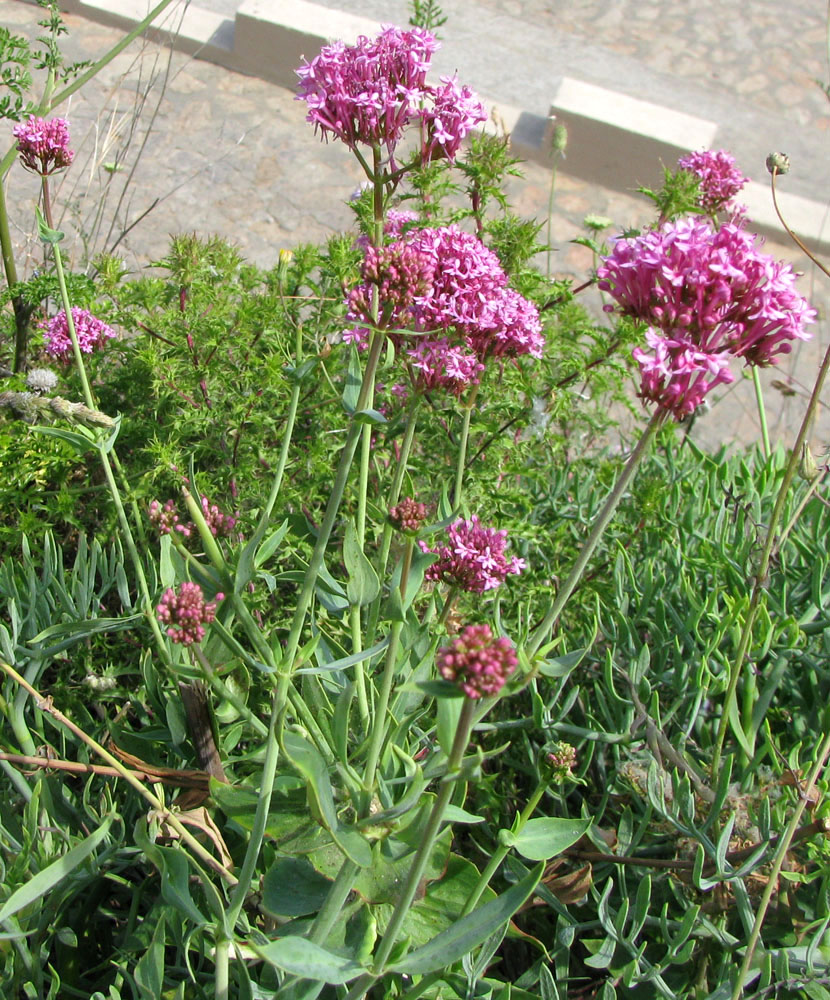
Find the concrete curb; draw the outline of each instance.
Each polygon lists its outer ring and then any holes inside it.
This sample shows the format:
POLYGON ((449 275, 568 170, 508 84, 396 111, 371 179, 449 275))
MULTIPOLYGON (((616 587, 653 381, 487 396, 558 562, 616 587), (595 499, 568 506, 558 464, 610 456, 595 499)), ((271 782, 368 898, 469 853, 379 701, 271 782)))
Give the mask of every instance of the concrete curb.
MULTIPOLYGON (((553 94, 548 117, 481 96, 510 132, 518 156, 549 166, 552 115, 568 127, 569 139, 566 159, 560 166, 562 172, 614 190, 629 191, 631 177, 654 178, 656 164, 674 165, 678 157, 691 150, 716 147, 719 125, 714 122, 564 76, 553 94)), ((160 24, 148 30, 147 36, 198 58, 293 89, 296 82, 295 69, 303 58, 313 58, 324 44, 335 37, 351 43, 361 34, 374 34, 380 26, 376 21, 302 0, 243 0, 233 20, 196 6, 166 12, 160 24)), ((825 225, 826 208, 821 202, 781 192, 778 201, 789 224, 813 250, 830 251, 830 227, 825 225)), ((63 11, 128 31, 148 14, 145 0, 59 0, 63 11)), ((747 205, 754 227, 765 236, 780 240, 786 235, 771 205, 768 188, 758 183, 747 186, 740 200, 747 205)))

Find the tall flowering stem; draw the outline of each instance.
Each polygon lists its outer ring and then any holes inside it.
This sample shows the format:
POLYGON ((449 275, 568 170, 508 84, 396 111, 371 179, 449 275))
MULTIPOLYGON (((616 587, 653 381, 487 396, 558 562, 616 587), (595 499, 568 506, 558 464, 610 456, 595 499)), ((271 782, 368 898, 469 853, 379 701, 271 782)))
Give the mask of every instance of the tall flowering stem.
MULTIPOLYGON (((115 505, 118 519, 132 561, 142 600, 142 609, 153 632, 157 647, 164 662, 169 665, 170 660, 167 646, 156 617, 142 561, 124 507, 107 450, 98 442, 97 448, 107 482, 109 492, 115 505)), ((65 313, 68 332, 85 402, 90 409, 97 409, 87 374, 85 364, 76 332, 62 261, 62 256, 57 242, 60 237, 50 226, 46 234, 52 246, 62 305, 65 313)), ((48 187, 44 179, 44 196, 48 204, 48 187)))
MULTIPOLYGON (((783 516, 789 494, 807 438, 820 402, 820 397, 830 366, 830 346, 828 346, 816 379, 811 396, 788 461, 768 526, 763 549, 759 558, 749 605, 737 651, 730 670, 730 676, 712 757, 711 773, 713 780, 717 779, 727 729, 741 674, 751 642, 753 628, 767 580, 771 557, 779 541, 778 526, 783 516)), ((799 247, 824 274, 830 277, 828 270, 804 245, 802 241, 792 232, 781 214, 777 201, 775 184, 778 171, 774 166, 771 170, 771 187, 775 209, 784 227, 799 247)))
POLYGON ((469 742, 476 710, 477 700, 465 697, 448 761, 446 774, 439 788, 419 846, 394 910, 378 948, 374 961, 374 972, 358 978, 347 995, 346 1000, 358 1000, 363 997, 371 986, 383 973, 385 965, 397 940, 418 888, 458 779, 463 755, 469 742))
POLYGON ((559 589, 554 600, 542 621, 530 637, 525 647, 529 657, 533 656, 548 638, 566 603, 578 584, 587 565, 649 447, 653 438, 666 417, 666 411, 657 409, 628 459, 624 468, 596 519, 569 575, 559 589))
POLYGON ((453 507, 458 508, 461 503, 463 492, 463 480, 465 468, 471 420, 477 397, 479 384, 471 386, 467 400, 465 401, 461 435, 456 462, 456 471, 453 496, 453 507))

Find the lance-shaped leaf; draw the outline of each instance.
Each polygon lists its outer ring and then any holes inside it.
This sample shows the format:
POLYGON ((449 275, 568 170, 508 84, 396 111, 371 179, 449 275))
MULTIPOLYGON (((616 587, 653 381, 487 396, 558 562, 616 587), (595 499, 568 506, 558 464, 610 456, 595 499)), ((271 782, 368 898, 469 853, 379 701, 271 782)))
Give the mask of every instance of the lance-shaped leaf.
POLYGON ((427 944, 411 952, 387 970, 408 975, 423 975, 442 969, 446 969, 468 954, 508 921, 530 896, 539 882, 545 867, 541 863, 523 879, 500 896, 460 920, 447 930, 438 935, 427 944))

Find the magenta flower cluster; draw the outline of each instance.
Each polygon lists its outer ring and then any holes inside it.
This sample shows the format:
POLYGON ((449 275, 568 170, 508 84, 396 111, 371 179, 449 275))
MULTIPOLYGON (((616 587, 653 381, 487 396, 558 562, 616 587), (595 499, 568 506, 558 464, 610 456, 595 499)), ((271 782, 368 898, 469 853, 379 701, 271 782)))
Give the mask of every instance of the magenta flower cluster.
POLYGON ((178 593, 171 587, 165 592, 156 610, 159 621, 168 626, 166 632, 173 642, 188 646, 201 641, 206 633, 205 626, 214 621, 217 605, 225 598, 222 592, 216 594, 214 601, 206 602, 202 589, 197 583, 185 582, 179 586, 178 593))
POLYGON ((440 87, 432 87, 425 82, 432 56, 440 46, 432 32, 419 28, 405 30, 386 25, 374 39, 360 36, 355 46, 337 42, 323 48, 311 62, 305 62, 297 71, 299 78, 297 99, 305 101, 308 108, 306 119, 327 138, 332 135, 354 149, 359 143, 385 148, 393 170, 395 149, 408 127, 416 125, 420 127, 422 162, 443 157, 454 159, 463 138, 487 117, 482 104, 469 88, 459 86, 454 78, 442 77, 440 87))
MULTIPOLYGON (((71 313, 78 342, 81 351, 88 354, 97 348, 103 347, 106 341, 115 337, 115 333, 109 326, 86 310, 78 307, 72 307, 71 313)), ((71 356, 72 346, 65 310, 61 310, 50 321, 40 324, 44 332, 45 350, 51 357, 67 359, 71 356)))
POLYGON ((27 121, 19 123, 13 128, 13 134, 17 141, 17 148, 24 166, 42 176, 46 176, 69 166, 75 154, 69 147, 70 138, 67 121, 62 118, 44 119, 31 114, 27 121))
POLYGON ((400 240, 381 249, 365 248, 364 282, 349 294, 347 318, 355 325, 343 337, 365 345, 369 306, 375 284, 380 290, 381 320, 399 347, 408 344, 395 330, 438 335, 419 338, 416 344, 407 348, 407 359, 415 374, 418 389, 442 388, 459 396, 470 385, 478 383, 486 360, 491 357, 513 357, 528 354, 539 359, 545 346, 537 307, 508 286, 506 276, 496 255, 476 237, 455 226, 411 230, 400 240))
MULTIPOLYGON (((372 323, 371 308, 376 288, 380 310, 379 324, 383 326, 394 319, 395 326, 404 328, 417 322, 412 309, 416 301, 428 293, 432 285, 435 262, 408 242, 396 242, 384 247, 366 246, 362 266, 363 283, 357 286, 350 292, 347 303, 349 320, 372 323)), ((365 339, 365 333, 360 333, 361 342, 365 339)))
POLYGON ((469 592, 480 593, 497 588, 506 580, 507 576, 519 574, 525 567, 525 561, 517 557, 508 558, 504 555, 507 544, 507 531, 484 527, 475 514, 470 520, 459 520, 448 527, 449 544, 432 549, 423 542, 419 542, 422 552, 434 552, 439 558, 426 569, 425 578, 432 581, 441 581, 469 592))
POLYGON ((640 396, 680 419, 692 413, 714 386, 734 380, 729 364, 733 357, 752 365, 768 365, 790 350, 794 339, 808 340, 807 326, 817 314, 795 290, 795 275, 790 266, 759 251, 754 236, 732 222, 716 228, 701 218, 681 219, 633 238, 619 239, 598 269, 599 287, 616 301, 605 310, 617 310, 648 324, 647 349, 633 352, 642 372, 640 396))
POLYGON ((696 176, 700 183, 700 205, 708 214, 733 208, 731 201, 749 181, 737 167, 735 160, 726 150, 711 151, 705 150, 691 153, 679 159, 678 166, 696 176))
MULTIPOLYGON (((197 531, 192 521, 183 522, 174 502, 171 498, 162 506, 156 499, 149 504, 149 519, 161 536, 175 531, 188 538, 197 531)), ((200 503, 205 520, 213 537, 229 537, 233 534, 237 524, 237 516, 223 513, 216 504, 211 504, 207 496, 201 496, 200 503)))
POLYGON ((494 638, 488 624, 466 626, 459 635, 449 646, 439 649, 436 658, 437 669, 444 679, 456 683, 467 696, 472 699, 496 695, 516 668, 518 661, 512 643, 505 637, 494 638))
POLYGON ((420 330, 436 331, 454 327, 480 359, 528 354, 540 359, 545 344, 536 307, 507 286, 507 278, 496 255, 476 237, 453 225, 446 227, 415 230, 408 235, 411 245, 435 262, 435 275, 431 292, 417 302, 420 330))
POLYGON ((174 501, 170 498, 163 506, 155 499, 149 504, 149 519, 160 535, 167 535, 175 531, 186 537, 190 536, 192 528, 192 522, 185 523, 181 520, 174 501))

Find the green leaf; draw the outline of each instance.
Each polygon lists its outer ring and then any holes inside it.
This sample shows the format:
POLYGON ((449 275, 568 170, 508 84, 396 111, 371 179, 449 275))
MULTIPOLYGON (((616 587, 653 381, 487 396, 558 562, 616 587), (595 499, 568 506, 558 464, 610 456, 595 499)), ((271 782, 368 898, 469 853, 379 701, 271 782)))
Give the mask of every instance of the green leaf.
POLYGON ((48 893, 93 853, 105 838, 114 819, 114 814, 108 814, 95 832, 36 874, 30 880, 13 892, 0 909, 0 922, 4 921, 48 893))
POLYGON ((367 972, 367 968, 348 958, 333 953, 300 936, 286 936, 273 941, 264 946, 250 942, 249 946, 267 962, 293 975, 319 982, 323 982, 333 985, 342 985, 367 972))
POLYGON ((469 953, 509 920, 535 889, 544 871, 544 864, 539 864, 523 879, 504 893, 455 923, 451 928, 439 934, 427 944, 411 952, 402 959, 389 967, 389 971, 410 975, 423 975, 442 969, 446 969, 469 953))
POLYGON ((163 914, 158 921, 149 948, 136 964, 134 975, 135 981, 139 989, 141 1000, 157 1000, 161 997, 164 984, 164 953, 166 941, 166 926, 163 914))
MULTIPOLYGON (((30 640, 31 644, 42 643, 47 640, 56 639, 71 639, 73 643, 78 642, 98 633, 119 631, 131 628, 145 617, 142 613, 120 618, 100 618, 62 623, 47 627, 30 640)), ((42 651, 44 655, 57 651, 54 646, 42 651)), ((69 648, 62 644, 62 648, 69 648)))
POLYGON ((346 569, 349 575, 347 587, 347 594, 350 605, 360 607, 372 603, 380 592, 380 584, 376 573, 361 547, 354 524, 350 521, 346 526, 343 547, 343 556, 346 569))
POLYGON ((552 658, 539 662, 538 667, 539 672, 546 676, 554 678, 560 678, 567 677, 571 672, 582 660, 588 652, 589 647, 584 647, 562 655, 558 657, 552 658))
POLYGON ((73 447, 79 455, 83 455, 90 450, 97 447, 97 440, 91 431, 84 432, 85 428, 75 431, 71 431, 63 428, 44 425, 35 425, 30 429, 46 436, 65 441, 73 447))
POLYGON ((190 893, 190 871, 186 855, 179 848, 165 848, 151 840, 146 830, 146 820, 142 818, 137 821, 134 828, 134 838, 136 843, 159 872, 161 879, 161 894, 164 901, 181 913, 196 925, 201 926, 208 922, 193 900, 190 893))
POLYGON ((592 824, 593 819, 580 820, 540 817, 528 821, 520 833, 516 835, 513 847, 528 860, 537 861, 547 860, 560 854, 575 843, 585 834, 592 824))
POLYGON ((437 700, 436 709, 437 737, 442 750, 449 757, 457 729, 463 705, 463 699, 444 697, 437 700))
POLYGON ((338 846, 353 862, 361 867, 369 867, 372 863, 371 849, 367 841, 355 830, 340 825, 336 812, 330 779, 323 758, 311 744, 296 733, 287 732, 284 736, 283 745, 287 757, 307 782, 307 793, 312 814, 331 834, 338 846))
POLYGON ((62 231, 52 229, 48 226, 40 206, 36 206, 36 215, 39 239, 43 242, 49 244, 54 245, 60 242, 64 239, 65 235, 62 231))
POLYGON ((378 411, 374 409, 365 409, 353 413, 353 420, 358 423, 364 424, 381 425, 388 423, 387 419, 378 411))
POLYGON ((357 407, 362 380, 362 375, 357 348, 353 344, 350 349, 348 370, 346 374, 345 385, 342 396, 343 406, 347 413, 353 414, 357 407))
POLYGON ((265 874, 263 885, 262 905, 267 912, 277 917, 295 917, 304 916, 317 912, 325 900, 332 885, 332 881, 318 873, 307 860, 299 858, 280 858, 265 874))

